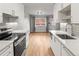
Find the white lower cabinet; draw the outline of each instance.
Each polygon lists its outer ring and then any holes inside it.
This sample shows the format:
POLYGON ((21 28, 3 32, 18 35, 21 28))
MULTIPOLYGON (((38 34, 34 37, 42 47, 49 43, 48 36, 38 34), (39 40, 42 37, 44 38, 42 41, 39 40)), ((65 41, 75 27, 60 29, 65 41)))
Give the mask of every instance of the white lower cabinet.
POLYGON ((3 23, 3 18, 4 17, 0 16, 0 23, 3 23))
POLYGON ((50 43, 52 43, 51 47, 55 55, 56 56, 60 56, 61 54, 61 45, 57 38, 53 36, 52 37, 52 42, 50 43))
POLYGON ((13 56, 14 55, 13 52, 13 44, 11 44, 6 47, 1 51, 0 52, 0 56, 13 56))
POLYGON ((0 23, 3 23, 3 19, 1 11, 0 14, 0 23))
POLYGON ((59 41, 58 41, 56 37, 54 37, 55 49, 55 55, 60 56, 61 54, 61 45, 59 41))
POLYGON ((74 54, 67 48, 63 45, 62 46, 62 56, 74 56, 74 54))
POLYGON ((56 57, 57 56, 74 56, 74 55, 69 49, 64 46, 65 45, 61 43, 58 39, 57 37, 56 39, 56 37, 52 35, 51 46, 52 49, 56 57))
POLYGON ((64 46, 62 44, 62 56, 68 56, 68 53, 66 51, 64 46))

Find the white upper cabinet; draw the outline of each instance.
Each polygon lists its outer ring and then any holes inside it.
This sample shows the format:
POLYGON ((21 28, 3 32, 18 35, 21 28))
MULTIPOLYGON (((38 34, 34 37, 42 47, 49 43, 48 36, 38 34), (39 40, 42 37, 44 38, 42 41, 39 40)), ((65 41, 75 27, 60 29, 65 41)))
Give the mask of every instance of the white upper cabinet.
POLYGON ((69 5, 71 4, 69 3, 62 3, 62 8, 64 8, 68 6, 69 5))
POLYGON ((3 23, 3 20, 2 13, 0 13, 0 23, 3 23))
POLYGON ((9 14, 13 15, 14 13, 16 16, 20 16, 23 17, 24 15, 24 6, 22 4, 12 3, 3 3, 1 4, 0 5, 0 12, 9 14))
POLYGON ((17 22, 22 23, 24 22, 22 21, 23 20, 24 20, 24 5, 16 3, 3 3, 1 4, 0 2, 0 23, 4 22, 3 21, 3 17, 2 19, 1 13, 4 13, 9 14, 14 16, 18 16, 20 20, 21 18, 22 20, 20 21, 17 22))
POLYGON ((62 5, 64 4, 61 3, 56 4, 59 6, 57 7, 58 9, 59 12, 62 8, 62 5))
POLYGON ((59 3, 58 6, 59 4, 59 9, 58 7, 59 11, 60 11, 70 5, 70 3, 59 3))
POLYGON ((59 22, 58 17, 58 13, 61 9, 61 3, 58 3, 54 5, 53 10, 53 18, 54 22, 58 22, 57 23, 59 22))
MULTIPOLYGON (((65 15, 65 12, 63 15, 64 10, 67 14, 66 10, 70 8, 69 4, 70 6, 70 3, 58 3, 54 5, 53 12, 54 17, 53 18, 55 22, 62 22, 62 20, 60 20, 61 18, 66 19, 68 19, 72 16, 68 15, 65 15), (60 12, 63 11, 62 13, 60 12), (60 14, 61 14, 61 15, 60 16, 60 14)), ((68 12, 69 14, 69 11, 68 12)), ((64 21, 65 21, 65 20, 64 19, 64 21)))
POLYGON ((72 18, 71 16, 71 22, 74 23, 79 23, 79 3, 72 3, 71 6, 71 14, 72 18))
POLYGON ((68 3, 65 3, 61 4, 62 9, 60 10, 59 11, 59 18, 60 22, 67 22, 75 23, 79 23, 79 3, 74 3, 70 4, 68 3), (67 18, 67 21, 66 20, 67 18))
POLYGON ((58 16, 59 14, 59 18, 60 22, 69 22, 70 24, 71 20, 71 4, 68 5, 64 8, 60 10, 58 16))

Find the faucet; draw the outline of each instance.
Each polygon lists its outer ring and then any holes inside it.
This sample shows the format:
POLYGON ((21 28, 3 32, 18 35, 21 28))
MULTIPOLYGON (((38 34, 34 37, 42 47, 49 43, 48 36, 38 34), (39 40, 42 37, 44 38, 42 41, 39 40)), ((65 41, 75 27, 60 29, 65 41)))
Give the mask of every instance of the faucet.
POLYGON ((68 24, 71 26, 71 35, 74 36, 73 31, 73 27, 71 23, 68 23, 67 24, 65 30, 67 33, 67 28, 68 24))

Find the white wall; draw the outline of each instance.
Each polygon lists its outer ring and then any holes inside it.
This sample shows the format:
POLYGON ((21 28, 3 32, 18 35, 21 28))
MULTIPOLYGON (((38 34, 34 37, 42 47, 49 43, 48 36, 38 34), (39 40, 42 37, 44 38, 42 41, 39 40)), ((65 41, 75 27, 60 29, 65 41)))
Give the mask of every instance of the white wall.
POLYGON ((24 5, 23 5, 20 3, 0 3, 0 12, 5 13, 12 14, 12 10, 15 10, 15 15, 18 16, 19 16, 18 22, 19 23, 17 28, 16 26, 16 30, 19 30, 24 29, 22 30, 26 29, 25 21, 26 22, 27 22, 25 18, 24 20, 24 5))
POLYGON ((22 20, 24 17, 24 6, 22 4, 18 3, 0 3, 0 12, 11 13, 12 10, 15 10, 15 14, 21 18, 22 20))
POLYGON ((49 23, 50 22, 49 26, 50 24, 50 28, 48 29, 53 30, 58 30, 59 28, 58 24, 55 24, 60 22, 58 12, 61 8, 61 3, 56 3, 55 5, 54 3, 53 9, 53 13, 52 11, 53 15, 53 19, 50 19, 49 23))
POLYGON ((27 27, 29 31, 30 29, 30 25, 29 27, 30 23, 29 25, 30 21, 29 23, 30 20, 29 19, 29 15, 32 14, 32 15, 37 13, 35 12, 38 10, 44 11, 43 12, 47 15, 51 15, 52 14, 53 16, 53 8, 54 4, 52 3, 25 3, 24 5, 24 9, 25 17, 27 20, 25 21, 29 22, 27 23, 28 27, 27 27))

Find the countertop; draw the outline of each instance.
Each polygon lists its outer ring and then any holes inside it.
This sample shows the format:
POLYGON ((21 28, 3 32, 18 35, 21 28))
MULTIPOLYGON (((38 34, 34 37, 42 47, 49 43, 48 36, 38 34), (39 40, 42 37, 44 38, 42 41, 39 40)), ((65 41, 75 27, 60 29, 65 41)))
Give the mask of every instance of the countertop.
POLYGON ((23 30, 13 30, 12 33, 27 33, 29 31, 23 30))
POLYGON ((77 37, 73 37, 76 39, 74 40, 64 40, 60 38, 56 35, 56 33, 65 34, 69 34, 66 32, 61 31, 59 30, 60 31, 56 30, 51 30, 48 32, 50 32, 59 39, 60 42, 71 51, 74 55, 79 56, 79 38, 77 37))
POLYGON ((7 46, 14 42, 14 40, 18 38, 16 35, 12 35, 14 36, 9 40, 0 40, 0 51, 1 51, 7 46))
POLYGON ((15 39, 17 39, 17 36, 15 36, 10 40, 0 40, 0 51, 1 51, 7 46, 14 42, 15 39))

